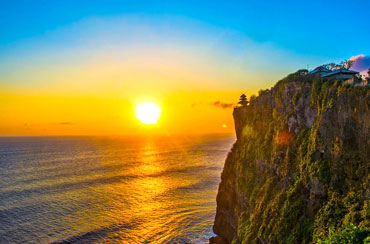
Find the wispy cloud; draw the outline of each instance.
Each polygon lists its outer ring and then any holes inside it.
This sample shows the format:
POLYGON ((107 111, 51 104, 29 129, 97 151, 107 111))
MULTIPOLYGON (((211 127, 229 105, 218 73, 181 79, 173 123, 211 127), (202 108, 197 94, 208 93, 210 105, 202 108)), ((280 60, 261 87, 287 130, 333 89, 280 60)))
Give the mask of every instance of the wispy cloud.
POLYGON ((218 107, 222 109, 227 109, 233 107, 234 104, 232 103, 224 103, 220 101, 216 101, 209 103, 214 106, 218 107))
POLYGON ((62 125, 74 125, 74 123, 70 122, 60 122, 55 124, 62 125))

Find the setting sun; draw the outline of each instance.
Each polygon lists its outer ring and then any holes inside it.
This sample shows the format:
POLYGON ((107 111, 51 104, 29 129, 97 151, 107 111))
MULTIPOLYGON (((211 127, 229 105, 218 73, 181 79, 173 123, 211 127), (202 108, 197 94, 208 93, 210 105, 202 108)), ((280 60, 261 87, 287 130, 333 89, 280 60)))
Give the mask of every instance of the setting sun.
POLYGON ((137 119, 141 122, 145 124, 156 124, 159 118, 160 118, 161 112, 160 108, 155 104, 150 102, 146 102, 138 105, 136 108, 135 114, 137 119))

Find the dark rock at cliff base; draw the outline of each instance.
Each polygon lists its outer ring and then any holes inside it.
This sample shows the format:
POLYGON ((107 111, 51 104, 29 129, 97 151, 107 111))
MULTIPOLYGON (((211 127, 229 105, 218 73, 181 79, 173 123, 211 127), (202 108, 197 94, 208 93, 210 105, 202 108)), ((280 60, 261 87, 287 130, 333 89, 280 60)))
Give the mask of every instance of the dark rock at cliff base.
POLYGON ((209 243, 212 244, 228 244, 228 242, 226 240, 219 236, 214 236, 216 237, 212 237, 209 239, 209 243))
MULTIPOLYGON (((336 233, 346 233, 346 229, 362 230, 357 233, 365 233, 370 227, 370 88, 361 88, 342 85, 339 81, 329 81, 318 78, 313 79, 297 72, 281 80, 270 90, 261 91, 259 96, 250 99, 250 105, 235 108, 233 114, 236 128, 237 140, 227 158, 222 172, 217 199, 217 210, 213 231, 229 243, 316 243, 331 237, 336 233)), ((350 231, 351 235, 355 235, 357 231, 350 231)))

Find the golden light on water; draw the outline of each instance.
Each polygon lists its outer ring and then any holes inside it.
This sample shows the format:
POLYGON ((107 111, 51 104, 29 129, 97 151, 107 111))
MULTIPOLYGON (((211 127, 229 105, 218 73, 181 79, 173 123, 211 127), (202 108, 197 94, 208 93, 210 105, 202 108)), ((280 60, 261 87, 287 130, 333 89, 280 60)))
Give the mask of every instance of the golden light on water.
POLYGON ((161 109, 155 104, 151 102, 146 102, 138 105, 136 108, 135 114, 137 119, 141 122, 148 125, 152 124, 156 124, 160 117, 161 113, 161 109))
MULTIPOLYGON (((222 158, 226 157, 227 149, 235 139, 229 138, 227 144, 220 144, 220 137, 190 136, 140 136, 111 138, 105 137, 77 138, 41 138, 32 139, 31 144, 37 148, 41 145, 46 145, 45 154, 38 155, 37 168, 31 163, 18 169, 12 176, 17 178, 20 173, 23 179, 38 179, 31 184, 27 182, 21 185, 14 179, 15 184, 6 186, 6 192, 13 192, 21 189, 26 192, 43 189, 43 193, 37 197, 28 198, 25 204, 35 204, 36 208, 29 209, 23 205, 15 213, 22 215, 25 223, 37 223, 37 227, 23 239, 39 238, 34 242, 43 242, 79 240, 89 243, 147 243, 157 244, 177 242, 182 243, 205 243, 212 234, 211 229, 213 222, 211 216, 216 208, 214 199, 217 193, 217 184, 222 164, 222 158), (50 164, 60 154, 54 150, 64 145, 64 154, 60 158, 60 167, 56 168, 50 164), (44 178, 44 172, 57 176, 51 180, 44 178), (35 217, 28 218, 30 211, 36 213, 35 217), (48 204, 51 198, 56 203, 48 204), (78 159, 73 163, 70 158, 78 159), (69 186, 62 190, 65 185, 69 186)), ((8 194, 6 209, 12 210, 13 194, 8 194)), ((15 228, 14 241, 22 230, 15 228)), ((20 142, 26 148, 27 146, 22 138, 20 142)), ((13 221, 17 225, 19 221, 17 216, 13 221)), ((27 198, 22 192, 18 197, 27 198)), ((24 156, 34 155, 25 152, 24 156)), ((13 170, 11 167, 4 170, 13 170)))

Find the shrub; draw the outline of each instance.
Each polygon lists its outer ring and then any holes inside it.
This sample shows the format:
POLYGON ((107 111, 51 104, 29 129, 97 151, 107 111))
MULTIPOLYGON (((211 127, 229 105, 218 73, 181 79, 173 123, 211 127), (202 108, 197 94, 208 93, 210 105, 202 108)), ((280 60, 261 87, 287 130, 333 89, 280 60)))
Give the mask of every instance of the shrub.
POLYGON ((323 238, 318 240, 317 244, 345 244, 349 243, 358 244, 370 244, 370 230, 365 228, 361 228, 357 227, 352 224, 350 226, 344 229, 334 230, 334 228, 330 228, 329 232, 329 236, 323 238))

